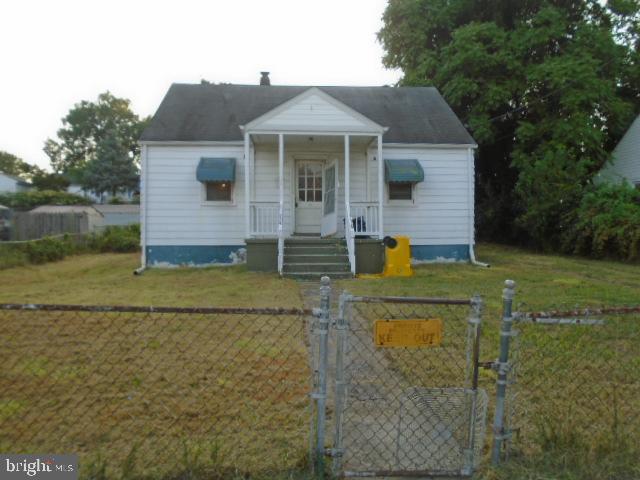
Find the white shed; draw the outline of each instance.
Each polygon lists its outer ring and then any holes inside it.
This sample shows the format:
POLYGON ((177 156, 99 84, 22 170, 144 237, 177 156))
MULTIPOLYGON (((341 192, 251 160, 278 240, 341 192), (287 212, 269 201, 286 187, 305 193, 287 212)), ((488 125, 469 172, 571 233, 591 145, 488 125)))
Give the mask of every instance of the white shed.
POLYGON ((384 236, 405 235, 411 238, 411 256, 417 260, 469 260, 474 244, 474 141, 435 88, 419 87, 329 87, 174 84, 169 90, 142 139, 142 170, 141 211, 144 265, 233 263, 238 257, 237 253, 254 241, 274 241, 278 271, 287 273, 287 245, 292 252, 297 240, 313 243, 313 238, 343 245, 348 272, 356 273, 356 246, 362 237, 380 243, 384 236))

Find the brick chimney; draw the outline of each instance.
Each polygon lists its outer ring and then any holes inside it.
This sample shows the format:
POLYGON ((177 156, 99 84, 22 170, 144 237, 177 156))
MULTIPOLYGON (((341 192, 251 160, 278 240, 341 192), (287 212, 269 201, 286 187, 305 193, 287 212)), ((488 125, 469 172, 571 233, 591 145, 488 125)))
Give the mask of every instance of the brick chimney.
POLYGON ((267 86, 271 85, 269 75, 270 72, 261 72, 260 85, 267 86))

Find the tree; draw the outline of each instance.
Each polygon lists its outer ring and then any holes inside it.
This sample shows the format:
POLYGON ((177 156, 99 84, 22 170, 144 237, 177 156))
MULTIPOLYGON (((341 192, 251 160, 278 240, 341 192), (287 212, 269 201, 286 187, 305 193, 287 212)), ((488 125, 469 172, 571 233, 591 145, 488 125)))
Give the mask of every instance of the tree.
POLYGON ((139 138, 150 118, 140 119, 131 109, 129 100, 115 97, 109 91, 99 95, 96 102, 82 101, 74 106, 62 120, 63 127, 57 131, 58 140, 46 139, 44 150, 49 157, 54 172, 65 174, 74 181, 80 181, 83 169, 92 161, 96 159, 98 145, 109 136, 117 136, 119 141, 131 156, 134 162, 139 162, 140 149, 138 143, 139 138))
POLYGON ((32 176, 31 182, 36 189, 42 191, 48 190, 49 191, 66 191, 70 184, 70 182, 68 178, 61 174, 45 172, 44 170, 38 169, 32 176))
POLYGON ((36 166, 29 164, 15 155, 4 151, 0 151, 0 171, 9 175, 16 176, 24 179, 25 180, 29 180, 35 171, 40 170, 36 166))
POLYGON ((384 25, 378 36, 386 51, 385 66, 403 69, 402 85, 435 85, 470 130, 479 144, 477 159, 477 204, 479 233, 486 238, 527 242, 540 247, 557 248, 567 213, 577 208, 593 176, 609 160, 609 153, 640 108, 640 64, 638 56, 640 7, 636 0, 615 0, 604 4, 599 0, 390 0, 383 17, 384 25))
POLYGON ((99 194, 107 192, 115 196, 120 191, 137 189, 139 180, 138 173, 132 153, 126 140, 123 140, 112 132, 98 142, 94 157, 87 163, 81 183, 84 189, 93 191, 99 194))

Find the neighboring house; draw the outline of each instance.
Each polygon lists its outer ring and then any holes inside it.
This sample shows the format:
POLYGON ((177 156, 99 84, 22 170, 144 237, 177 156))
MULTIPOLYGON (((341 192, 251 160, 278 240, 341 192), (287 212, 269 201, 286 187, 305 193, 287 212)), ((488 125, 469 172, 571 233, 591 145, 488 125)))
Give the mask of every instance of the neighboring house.
POLYGON ((103 226, 120 225, 128 225, 140 223, 140 206, 135 204, 123 204, 119 205, 115 204, 96 204, 92 206, 103 215, 103 226))
POLYGON ((599 175, 599 180, 615 183, 621 183, 626 181, 640 189, 640 114, 635 120, 617 145, 613 152, 611 161, 602 170, 599 175))
POLYGON ((286 272, 287 254, 301 247, 324 246, 313 238, 344 238, 350 273, 362 264, 359 252, 371 251, 371 244, 381 252, 383 236, 404 235, 411 237, 411 257, 422 261, 469 260, 474 241, 474 140, 435 88, 426 87, 335 87, 172 84, 151 123, 141 136, 142 154, 141 218, 142 222, 143 265, 196 265, 234 262, 247 246, 250 268, 252 253, 264 252, 265 244, 274 252, 267 267, 286 272))
POLYGON ((90 190, 86 190, 79 184, 72 183, 67 187, 67 192, 70 193, 82 196, 96 203, 105 204, 115 198, 120 199, 124 201, 131 202, 135 195, 139 193, 137 190, 133 190, 119 191, 115 196, 109 193, 103 193, 99 194, 90 190))
POLYGON ((1 172, 0 173, 0 193, 12 193, 24 191, 28 190, 32 187, 28 182, 18 177, 14 176, 1 172))

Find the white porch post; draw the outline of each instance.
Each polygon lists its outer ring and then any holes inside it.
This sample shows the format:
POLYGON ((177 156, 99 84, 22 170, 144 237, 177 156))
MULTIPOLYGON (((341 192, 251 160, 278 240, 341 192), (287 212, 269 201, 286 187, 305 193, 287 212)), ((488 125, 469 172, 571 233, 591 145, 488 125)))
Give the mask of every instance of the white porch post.
POLYGON ((383 223, 383 210, 384 192, 383 165, 382 142, 382 135, 377 135, 377 146, 378 168, 378 225, 379 237, 380 239, 384 238, 383 223))
POLYGON ((245 195, 245 212, 246 234, 246 238, 250 238, 251 234, 251 209, 250 204, 251 200, 250 189, 250 134, 245 131, 244 138, 244 163, 245 195))
MULTIPOLYGON (((345 184, 344 188, 345 196, 345 215, 350 212, 350 140, 349 135, 344 135, 344 148, 345 170, 345 184)), ((351 218, 346 219, 345 227, 348 227, 350 224, 351 218)))
POLYGON ((279 174, 279 198, 278 221, 277 233, 278 235, 278 252, 277 265, 279 274, 283 274, 284 258, 284 136, 281 132, 278 136, 278 152, 279 174))
MULTIPOLYGON (((279 165, 279 200, 280 208, 283 209, 284 195, 284 137, 283 133, 278 135, 279 147, 278 157, 279 165)), ((280 220, 284 223, 283 219, 280 220)))

